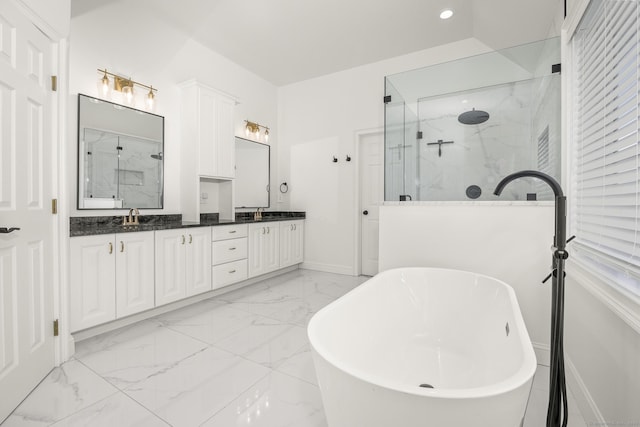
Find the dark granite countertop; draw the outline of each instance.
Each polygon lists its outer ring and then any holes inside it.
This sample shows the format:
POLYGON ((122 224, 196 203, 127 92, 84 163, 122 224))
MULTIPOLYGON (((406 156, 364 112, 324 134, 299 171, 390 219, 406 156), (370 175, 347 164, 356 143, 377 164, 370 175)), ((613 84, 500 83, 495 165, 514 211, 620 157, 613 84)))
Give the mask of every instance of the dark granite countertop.
POLYGON ((139 215, 140 225, 122 225, 123 216, 77 217, 70 217, 70 237, 96 235, 117 233, 151 231, 195 227, 218 226, 237 224, 249 224, 259 222, 285 221, 305 218, 305 212, 279 211, 268 211, 262 213, 262 220, 253 220, 253 212, 244 212, 236 213, 236 220, 220 220, 217 214, 202 214, 199 223, 182 221, 182 215, 139 215))

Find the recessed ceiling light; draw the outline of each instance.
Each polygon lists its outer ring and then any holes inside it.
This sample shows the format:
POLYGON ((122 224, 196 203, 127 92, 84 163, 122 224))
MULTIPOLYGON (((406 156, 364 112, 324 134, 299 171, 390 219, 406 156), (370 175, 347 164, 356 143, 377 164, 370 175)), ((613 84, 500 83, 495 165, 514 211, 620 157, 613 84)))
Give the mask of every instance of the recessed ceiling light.
POLYGON ((444 9, 440 14, 440 18, 444 20, 448 19, 452 17, 454 13, 453 10, 449 9, 444 9))

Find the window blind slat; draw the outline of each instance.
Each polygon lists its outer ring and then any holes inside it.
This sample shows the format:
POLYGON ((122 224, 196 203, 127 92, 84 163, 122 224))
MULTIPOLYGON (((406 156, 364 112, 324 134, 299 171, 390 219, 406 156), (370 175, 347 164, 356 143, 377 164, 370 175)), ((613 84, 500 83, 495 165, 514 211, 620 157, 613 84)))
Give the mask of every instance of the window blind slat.
POLYGON ((638 30, 640 30, 638 2, 621 0, 592 0, 572 40, 575 67, 572 79, 575 98, 571 101, 576 112, 573 127, 574 168, 572 174, 575 185, 572 192, 573 226, 577 236, 577 245, 586 249, 592 258, 620 271, 633 271, 638 280, 634 291, 640 296, 640 152, 638 127, 640 111, 638 30))

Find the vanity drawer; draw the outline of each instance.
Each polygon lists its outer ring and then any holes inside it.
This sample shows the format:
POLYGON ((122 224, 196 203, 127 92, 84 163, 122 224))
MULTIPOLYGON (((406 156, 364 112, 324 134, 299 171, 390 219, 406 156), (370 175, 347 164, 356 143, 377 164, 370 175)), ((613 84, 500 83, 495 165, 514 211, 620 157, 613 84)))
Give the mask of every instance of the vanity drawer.
POLYGON ((248 233, 248 229, 247 224, 237 224, 239 225, 234 225, 216 226, 212 227, 212 240, 216 241, 246 237, 248 233))
POLYGON ((233 239, 212 242, 212 265, 216 265, 247 258, 247 237, 243 238, 233 239))
POLYGON ((213 289, 215 289, 234 283, 247 279, 248 276, 247 271, 247 259, 236 261, 214 266, 212 268, 212 279, 213 289))

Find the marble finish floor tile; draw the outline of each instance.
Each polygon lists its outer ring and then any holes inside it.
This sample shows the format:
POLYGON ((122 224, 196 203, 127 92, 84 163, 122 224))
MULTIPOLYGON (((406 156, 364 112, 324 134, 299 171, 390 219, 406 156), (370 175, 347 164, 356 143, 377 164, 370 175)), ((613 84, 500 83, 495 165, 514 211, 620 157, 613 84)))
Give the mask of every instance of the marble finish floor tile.
POLYGON ((54 369, 22 403, 2 425, 7 427, 22 426, 47 426, 118 392, 118 390, 98 375, 76 360, 71 360, 61 366, 54 369))
POLYGON ((209 344, 213 344, 249 326, 254 322, 259 321, 261 317, 240 309, 235 308, 228 304, 218 306, 211 306, 205 311, 189 316, 164 315, 153 319, 151 319, 166 327, 209 344))
POLYGON ((272 372, 236 398, 233 402, 203 424, 204 427, 254 426, 275 427, 326 427, 327 425, 321 400, 320 392, 318 388, 305 382, 278 372, 272 372))
POLYGON ((80 343, 77 348, 76 358, 118 388, 123 389, 167 370, 181 361, 206 348, 207 344, 185 335, 151 322, 142 322, 129 329, 115 331, 106 337, 101 336, 89 339, 80 343))
POLYGON ((313 362, 310 345, 308 344, 301 348, 295 353, 278 366, 276 370, 315 385, 317 385, 317 380, 315 368, 313 362))
MULTIPOLYGON (((229 427, 246 425, 270 427, 327 427, 306 330, 307 322, 318 310, 366 281, 368 277, 354 277, 299 269, 130 326, 77 343, 74 359, 55 369, 31 394, 1 426, 116 426, 120 427, 189 426, 229 427)), ((539 427, 545 425, 549 369, 539 364, 534 381, 523 427, 539 427)), ((571 394, 569 400, 569 427, 586 427, 571 394)))
POLYGON ((90 406, 52 425, 52 427, 83 427, 87 426, 96 427, 168 427, 169 425, 157 416, 122 393, 119 392, 90 406))
POLYGON ((240 357, 213 347, 210 347, 181 361, 174 366, 150 377, 124 390, 126 394, 172 425, 179 426, 197 426, 222 409, 252 385, 269 373, 269 369, 240 357))
POLYGON ((301 327, 262 317, 256 317, 251 324, 224 339, 217 342, 215 346, 235 354, 263 364, 269 367, 274 367, 292 355, 301 347, 307 343, 306 330, 301 327))

